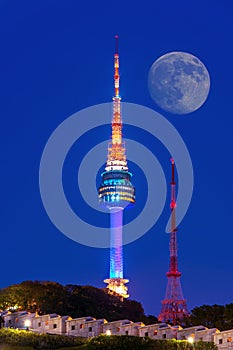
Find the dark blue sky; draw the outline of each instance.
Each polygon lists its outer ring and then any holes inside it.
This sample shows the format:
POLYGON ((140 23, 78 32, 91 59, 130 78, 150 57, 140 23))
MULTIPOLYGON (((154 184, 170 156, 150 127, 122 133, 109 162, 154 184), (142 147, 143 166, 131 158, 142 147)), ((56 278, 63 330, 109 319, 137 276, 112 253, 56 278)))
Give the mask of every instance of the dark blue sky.
MULTIPOLYGON (((91 2, 51 0, 30 1, 0 0, 0 105, 1 127, 1 263, 0 288, 29 279, 47 280, 84 285, 104 286, 102 280, 108 276, 109 250, 90 248, 71 241, 56 229, 50 221, 43 207, 40 196, 38 178, 40 160, 43 149, 50 135, 61 122, 75 112, 89 106, 111 101, 113 90, 113 64, 114 36, 117 32, 120 37, 120 55, 121 93, 123 101, 140 104, 154 109, 161 113, 176 127, 188 147, 194 167, 195 185, 191 205, 178 230, 179 252, 179 266, 183 274, 181 279, 184 294, 187 299, 189 309, 202 304, 225 304, 233 301, 232 254, 233 239, 232 218, 232 174, 233 124, 232 119, 233 101, 232 97, 233 63, 232 37, 233 33, 233 5, 231 1, 147 1, 143 2, 127 1, 111 2, 107 1, 91 2), (147 74, 152 63, 160 56, 171 51, 187 51, 199 57, 207 67, 211 78, 211 90, 206 103, 197 111, 189 115, 179 116, 161 111, 151 99, 147 87, 147 74)), ((146 313, 158 315, 166 287, 166 273, 169 262, 169 237, 165 232, 169 211, 169 200, 160 218, 152 229, 140 239, 125 247, 125 277, 130 278, 129 291, 132 298, 141 301, 146 313)), ((84 155, 91 143, 95 144, 107 138, 111 131, 105 128, 84 138, 81 145, 83 152, 76 152, 73 148, 66 165, 64 179, 64 186, 70 202, 75 207, 77 186, 75 178, 79 157, 84 155)), ((170 178, 169 154, 160 144, 129 128, 124 128, 124 135, 142 142, 154 152, 161 163, 169 182, 170 178)), ((137 189, 138 201, 142 197, 146 185, 141 172, 132 164, 134 184, 137 189)), ((140 202, 135 210, 140 210, 140 202)))

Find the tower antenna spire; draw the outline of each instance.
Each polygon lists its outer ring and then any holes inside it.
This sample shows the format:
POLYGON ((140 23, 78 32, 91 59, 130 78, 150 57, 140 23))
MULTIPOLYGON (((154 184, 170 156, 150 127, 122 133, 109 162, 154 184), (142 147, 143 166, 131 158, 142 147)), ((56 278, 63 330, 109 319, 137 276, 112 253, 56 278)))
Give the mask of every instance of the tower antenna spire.
POLYGON ((158 320, 164 322, 171 322, 175 324, 179 323, 184 317, 188 316, 188 312, 186 302, 184 299, 180 282, 181 273, 178 269, 177 242, 176 212, 176 196, 175 189, 176 191, 175 172, 175 162, 173 158, 171 160, 171 170, 172 174, 171 179, 171 200, 170 204, 171 212, 170 244, 170 259, 169 270, 166 275, 168 279, 166 293, 165 298, 162 302, 162 306, 160 314, 158 320))
POLYGON ((115 54, 118 54, 118 42, 119 36, 117 35, 115 35, 115 40, 116 38, 115 44, 116 42, 115 50, 115 54))
POLYGON ((120 78, 119 71, 119 62, 118 45, 118 35, 115 36, 116 41, 116 45, 114 57, 114 84, 115 92, 114 97, 116 97, 120 99, 119 90, 119 82, 120 78))

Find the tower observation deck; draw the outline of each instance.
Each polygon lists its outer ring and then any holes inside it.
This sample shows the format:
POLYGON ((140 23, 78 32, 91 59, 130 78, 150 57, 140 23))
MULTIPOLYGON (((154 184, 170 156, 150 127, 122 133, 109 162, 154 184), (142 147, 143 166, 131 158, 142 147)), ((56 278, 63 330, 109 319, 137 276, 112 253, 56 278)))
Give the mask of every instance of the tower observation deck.
POLYGON ((177 242, 176 212, 176 199, 175 190, 176 186, 175 179, 175 164, 173 159, 171 159, 172 167, 171 195, 171 201, 170 205, 171 211, 171 219, 170 242, 170 263, 169 270, 166 275, 168 279, 166 293, 165 298, 162 302, 162 306, 161 311, 159 315, 158 320, 162 322, 171 322, 174 324, 178 324, 184 317, 188 316, 188 312, 187 308, 186 301, 183 296, 180 280, 181 274, 178 269, 177 242))
POLYGON ((123 212, 125 208, 134 205, 135 201, 135 190, 131 182, 132 174, 129 172, 127 164, 125 144, 122 138, 121 98, 119 92, 119 79, 120 81, 119 69, 118 36, 116 36, 116 48, 114 56, 114 87, 113 106, 112 129, 111 139, 108 146, 108 152, 105 170, 102 174, 102 181, 100 186, 98 189, 99 203, 109 210, 110 216, 110 274, 109 278, 104 280, 110 293, 116 294, 124 298, 129 298, 128 289, 125 284, 129 282, 129 280, 123 278, 123 259, 122 238, 123 212))

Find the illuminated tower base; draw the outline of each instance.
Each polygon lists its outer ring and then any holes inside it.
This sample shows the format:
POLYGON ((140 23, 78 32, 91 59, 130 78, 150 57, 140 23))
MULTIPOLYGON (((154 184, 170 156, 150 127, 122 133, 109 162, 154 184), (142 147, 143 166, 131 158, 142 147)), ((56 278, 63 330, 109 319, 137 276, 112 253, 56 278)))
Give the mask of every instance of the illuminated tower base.
POLYGON ((128 279, 118 278, 108 278, 110 279, 105 279, 104 282, 107 283, 107 287, 109 291, 109 293, 114 295, 114 294, 118 295, 123 298, 128 298, 129 296, 129 294, 127 294, 128 290, 127 286, 124 285, 130 281, 128 279))

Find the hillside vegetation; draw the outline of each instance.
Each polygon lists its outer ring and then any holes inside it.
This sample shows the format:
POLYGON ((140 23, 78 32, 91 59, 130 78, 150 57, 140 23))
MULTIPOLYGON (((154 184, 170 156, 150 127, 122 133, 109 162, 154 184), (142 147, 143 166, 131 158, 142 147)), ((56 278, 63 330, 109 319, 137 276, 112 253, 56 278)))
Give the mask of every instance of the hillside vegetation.
MULTIPOLYGON (((143 338, 132 336, 109 336, 103 335, 90 339, 86 339, 75 337, 44 334, 36 334, 31 332, 6 329, 2 329, 0 332, 0 343, 1 344, 0 350, 50 350, 54 349, 67 350, 193 350, 193 345, 188 343, 187 341, 165 340, 154 340, 147 337, 143 338)), ((213 343, 199 342, 195 344, 195 350, 217 350, 217 347, 213 343)))
POLYGON ((107 294, 106 289, 101 289, 90 286, 86 286, 68 285, 64 286, 55 282, 26 281, 19 284, 12 285, 6 288, 0 290, 0 309, 4 310, 8 308, 16 308, 32 312, 36 311, 40 314, 56 313, 60 315, 68 315, 74 318, 86 316, 92 316, 96 318, 104 318, 110 321, 122 319, 128 319, 134 321, 141 321, 146 324, 157 323, 157 318, 153 316, 146 317, 141 303, 133 300, 128 300, 120 301, 119 297, 107 294))

